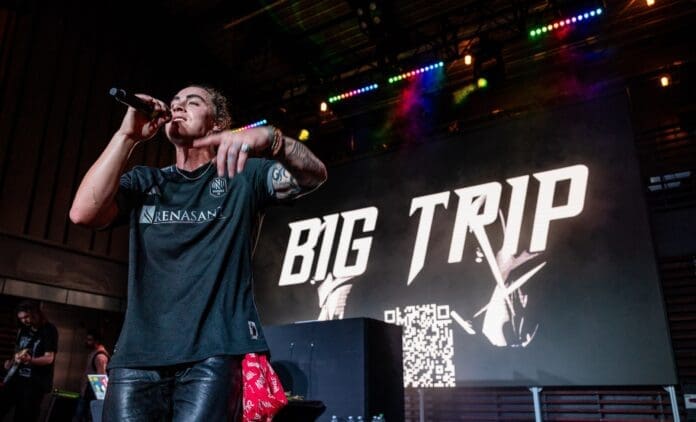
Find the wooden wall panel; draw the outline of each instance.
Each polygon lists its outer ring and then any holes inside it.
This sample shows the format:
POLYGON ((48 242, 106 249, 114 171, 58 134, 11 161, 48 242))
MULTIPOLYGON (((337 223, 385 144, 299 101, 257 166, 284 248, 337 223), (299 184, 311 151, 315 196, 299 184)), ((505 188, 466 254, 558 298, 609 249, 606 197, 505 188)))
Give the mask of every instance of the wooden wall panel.
POLYGON ((39 237, 44 234, 47 215, 50 208, 50 189, 53 184, 52 178, 58 157, 56 153, 64 118, 58 111, 59 105, 65 93, 61 78, 60 65, 66 52, 66 26, 64 20, 53 23, 48 21, 41 26, 50 30, 42 36, 42 46, 44 41, 51 46, 51 62, 46 64, 43 73, 45 84, 43 91, 39 91, 38 98, 41 98, 41 92, 45 93, 46 98, 43 102, 43 111, 34 115, 35 119, 41 115, 41 131, 38 135, 39 148, 37 149, 31 182, 31 194, 29 200, 29 208, 24 220, 24 227, 21 233, 30 234, 39 237))
POLYGON ((57 185, 60 184, 60 168, 63 152, 65 146, 67 125, 70 119, 66 119, 67 110, 72 97, 72 92, 75 81, 72 67, 67 65, 75 62, 78 52, 79 35, 76 31, 67 29, 74 22, 68 21, 63 23, 63 29, 58 62, 52 73, 54 81, 53 91, 47 113, 45 117, 45 131, 43 135, 43 147, 34 181, 32 207, 26 223, 24 233, 31 237, 43 239, 47 237, 49 229, 52 207, 54 202, 57 185))
POLYGON ((127 272, 127 266, 123 263, 107 258, 75 252, 62 245, 46 243, 41 243, 16 236, 0 234, 0 248, 3 252, 0 256, 0 273, 3 277, 25 281, 29 281, 69 289, 87 292, 92 292, 117 298, 125 297, 127 272))
MULTIPOLYGON (((96 160, 102 152, 121 123, 123 108, 113 102, 104 103, 102 102, 91 118, 98 122, 92 134, 83 163, 83 174, 96 160)), ((99 76, 96 85, 97 95, 102 88, 105 96, 107 91, 122 74, 129 73, 132 68, 120 58, 124 52, 123 46, 118 45, 117 35, 112 31, 107 31, 103 35, 104 39, 103 44, 114 46, 114 54, 105 55, 98 70, 99 76)), ((89 249, 99 254, 109 255, 112 230, 105 231, 92 231, 89 249)))
MULTIPOLYGON (((5 80, 5 76, 8 66, 8 60, 11 50, 10 46, 13 45, 11 37, 14 32, 16 18, 16 14, 8 10, 0 9, 0 81, 5 80)), ((0 98, 2 98, 2 84, 0 84, 0 98)), ((0 106, 3 104, 0 101, 0 106)))
POLYGON ((94 68, 97 58, 97 52, 84 43, 92 36, 91 32, 83 30, 80 38, 81 42, 78 48, 80 53, 73 70, 73 76, 79 82, 73 87, 72 98, 65 118, 68 119, 64 150, 59 158, 59 167, 56 193, 54 198, 48 240, 60 243, 66 243, 67 216, 73 197, 73 188, 77 182, 76 178, 83 176, 77 174, 77 169, 81 155, 82 139, 87 122, 85 116, 88 110, 90 91, 94 77, 94 68))
MULTIPOLYGON (((26 77, 29 73, 28 65, 31 54, 31 49, 34 42, 35 17, 31 14, 17 13, 16 18, 17 24, 8 40, 12 44, 6 47, 10 50, 7 72, 3 72, 6 76, 3 80, 3 95, 2 100, 4 104, 0 116, 0 201, 3 205, 0 216, 12 213, 15 203, 11 195, 15 181, 10 174, 8 181, 9 168, 12 162, 19 159, 23 153, 19 146, 13 141, 17 131, 17 121, 19 117, 19 110, 24 100, 23 95, 25 88, 26 77), (11 203, 13 207, 6 207, 11 203)), ((0 230, 16 231, 17 227, 10 224, 4 218, 0 218, 0 230)))
MULTIPOLYGON (((108 84, 112 78, 110 67, 115 59, 113 56, 98 53, 92 71, 94 72, 93 87, 89 90, 88 105, 83 118, 85 122, 80 140, 80 154, 76 168, 70 195, 72 200, 82 178, 96 160, 106 144, 105 137, 105 126, 108 126, 108 120, 103 113, 104 102, 100 101, 106 94, 106 90, 99 92, 101 87, 108 84)), ((66 243, 80 250, 92 250, 93 230, 77 226, 65 219, 66 243)), ((104 44, 105 34, 99 32, 94 42, 97 47, 104 44)), ((99 52, 101 48, 93 48, 99 52)))
POLYGON ((13 183, 5 183, 3 195, 12 200, 13 206, 0 209, 0 220, 14 232, 23 233, 32 208, 32 198, 35 188, 36 173, 42 152, 47 121, 55 79, 55 69, 60 48, 60 30, 46 16, 37 16, 32 45, 29 48, 29 59, 24 80, 24 86, 20 93, 21 100, 15 113, 14 130, 11 137, 13 155, 6 168, 6 179, 13 183), (34 54, 40 48, 42 54, 34 54))

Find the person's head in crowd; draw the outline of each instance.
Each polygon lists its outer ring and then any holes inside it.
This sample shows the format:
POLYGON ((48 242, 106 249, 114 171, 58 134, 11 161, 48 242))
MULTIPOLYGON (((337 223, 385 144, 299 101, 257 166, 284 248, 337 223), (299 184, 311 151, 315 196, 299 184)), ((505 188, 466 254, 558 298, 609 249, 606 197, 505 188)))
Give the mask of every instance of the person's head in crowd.
POLYGON ((26 300, 19 303, 16 308, 16 314, 19 322, 25 326, 34 328, 38 328, 47 322, 46 318, 42 311, 39 303, 35 301, 26 300))

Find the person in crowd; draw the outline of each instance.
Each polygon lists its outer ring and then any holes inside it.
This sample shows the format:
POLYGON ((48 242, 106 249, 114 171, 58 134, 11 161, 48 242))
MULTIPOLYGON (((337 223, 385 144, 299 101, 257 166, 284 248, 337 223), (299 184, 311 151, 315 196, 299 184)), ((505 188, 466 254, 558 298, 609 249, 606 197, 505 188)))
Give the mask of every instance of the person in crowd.
POLYGON ((7 371, 4 380, 4 385, 0 391, 0 421, 14 407, 14 422, 33 422, 37 420, 45 394, 50 392, 53 385, 54 365, 58 342, 58 333, 56 327, 47 320, 40 307, 39 303, 32 301, 23 301, 16 307, 16 314, 20 327, 16 336, 14 357, 5 361, 4 367, 7 371))
POLYGON ((90 385, 88 375, 95 374, 107 375, 107 366, 110 359, 110 355, 102 343, 101 337, 95 330, 91 330, 86 333, 84 345, 89 352, 85 368, 81 382, 80 395, 73 420, 73 422, 87 422, 92 420, 90 412, 90 405, 91 401, 96 399, 94 392, 90 385))

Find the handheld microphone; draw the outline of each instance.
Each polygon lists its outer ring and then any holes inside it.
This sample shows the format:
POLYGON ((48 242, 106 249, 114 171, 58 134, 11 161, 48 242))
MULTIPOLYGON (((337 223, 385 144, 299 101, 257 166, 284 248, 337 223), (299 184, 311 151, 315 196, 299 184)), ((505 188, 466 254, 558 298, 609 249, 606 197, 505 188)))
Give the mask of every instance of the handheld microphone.
POLYGON ((134 95, 127 92, 123 89, 113 87, 109 90, 109 94, 116 100, 139 111, 147 116, 151 119, 154 119, 163 114, 167 116, 168 119, 171 118, 171 114, 169 110, 161 111, 155 111, 154 106, 153 105, 134 95))

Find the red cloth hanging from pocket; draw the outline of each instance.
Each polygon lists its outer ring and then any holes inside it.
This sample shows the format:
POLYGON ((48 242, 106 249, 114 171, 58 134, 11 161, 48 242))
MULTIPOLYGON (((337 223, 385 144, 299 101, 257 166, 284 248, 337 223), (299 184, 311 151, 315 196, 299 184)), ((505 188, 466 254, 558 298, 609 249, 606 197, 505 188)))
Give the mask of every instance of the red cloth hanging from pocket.
POLYGON ((243 422, 270 422, 275 414, 284 406, 287 404, 287 399, 279 378, 269 363, 266 356, 262 354, 250 353, 245 355, 242 361, 243 391, 243 422))

